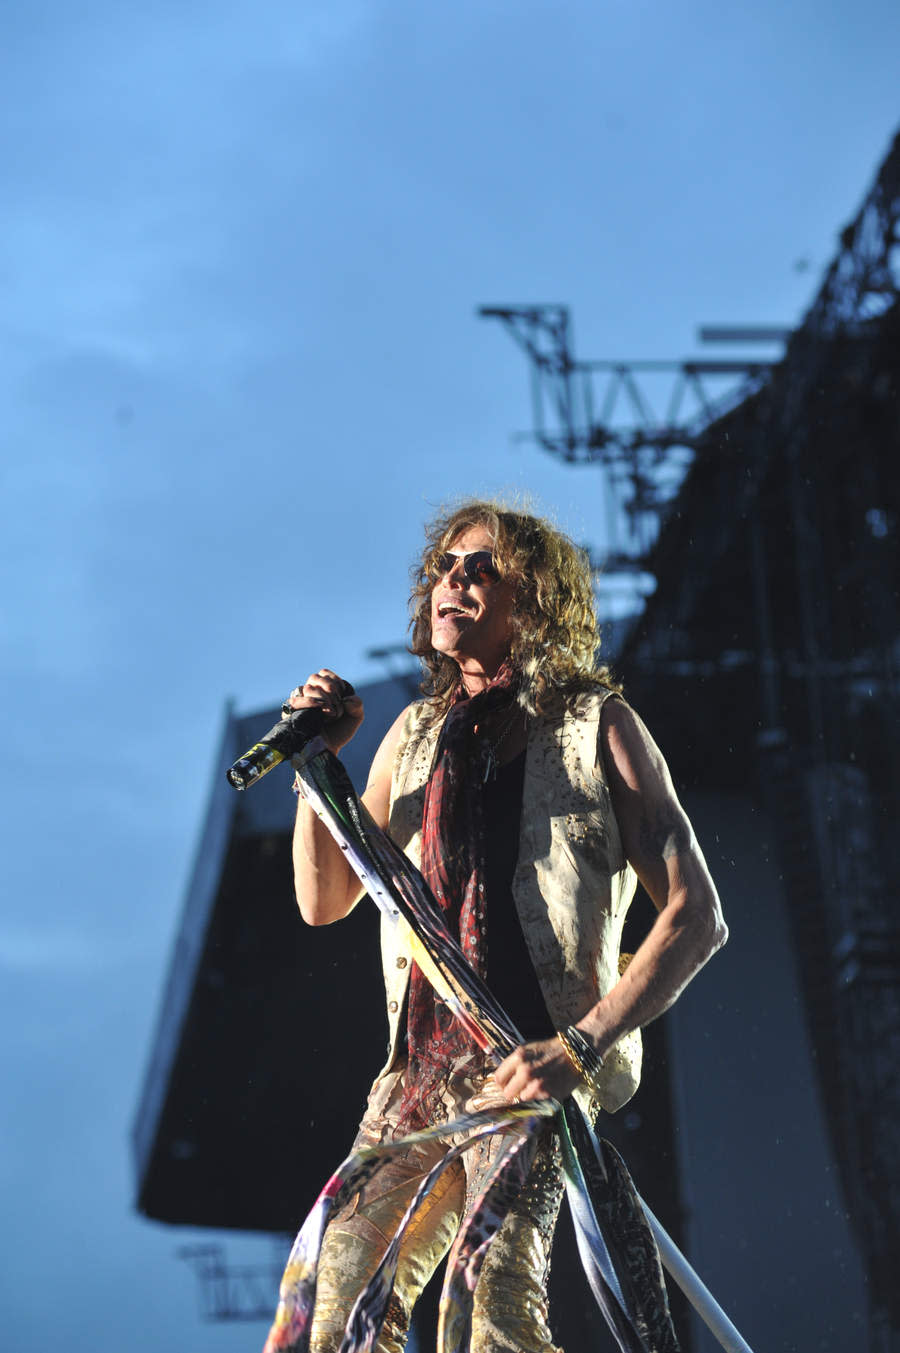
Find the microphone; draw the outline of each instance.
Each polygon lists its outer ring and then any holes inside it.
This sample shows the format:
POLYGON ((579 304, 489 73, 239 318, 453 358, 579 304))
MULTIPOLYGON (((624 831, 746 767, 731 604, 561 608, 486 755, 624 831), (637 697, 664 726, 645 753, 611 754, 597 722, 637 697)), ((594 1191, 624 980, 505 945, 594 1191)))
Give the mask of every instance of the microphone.
POLYGON ((327 718, 323 709, 315 706, 291 711, 289 706, 285 706, 286 717, 274 726, 226 771, 228 782, 237 790, 243 790, 255 784, 273 768, 299 751, 326 726, 327 718))

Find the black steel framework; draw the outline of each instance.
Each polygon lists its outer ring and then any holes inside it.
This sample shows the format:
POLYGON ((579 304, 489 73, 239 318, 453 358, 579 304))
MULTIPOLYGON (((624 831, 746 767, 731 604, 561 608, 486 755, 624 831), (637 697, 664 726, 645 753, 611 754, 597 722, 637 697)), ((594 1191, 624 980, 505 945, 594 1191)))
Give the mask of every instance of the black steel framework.
POLYGON ((271 1320, 277 1292, 292 1238, 286 1236, 274 1242, 272 1261, 268 1267, 257 1265, 239 1265, 227 1259, 224 1245, 211 1243, 180 1247, 176 1256, 193 1267, 197 1278, 201 1317, 207 1321, 256 1322, 271 1320))
POLYGON ((571 317, 567 306, 551 305, 480 307, 479 316, 500 320, 530 359, 533 429, 519 436, 535 441, 551 454, 568 463, 599 465, 605 478, 605 571, 632 571, 634 560, 648 553, 657 533, 660 516, 677 492, 696 447, 709 424, 761 387, 773 364, 753 357, 718 360, 577 360, 573 354, 571 317))

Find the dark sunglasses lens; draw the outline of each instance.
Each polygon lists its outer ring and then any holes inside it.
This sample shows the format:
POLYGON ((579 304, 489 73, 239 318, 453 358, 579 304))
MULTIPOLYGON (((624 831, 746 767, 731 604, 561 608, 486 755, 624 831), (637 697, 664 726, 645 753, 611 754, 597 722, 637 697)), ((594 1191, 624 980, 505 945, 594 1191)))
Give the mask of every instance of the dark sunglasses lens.
POLYGON ((469 553, 463 556, 448 552, 434 557, 431 564, 431 571, 435 577, 444 577, 462 560, 464 573, 470 583, 483 584, 497 581, 500 576, 494 564, 491 552, 484 550, 469 553))
POLYGON ((470 581, 480 584, 496 581, 500 576, 494 564, 492 554, 488 551, 477 551, 466 556, 464 568, 467 577, 470 581))

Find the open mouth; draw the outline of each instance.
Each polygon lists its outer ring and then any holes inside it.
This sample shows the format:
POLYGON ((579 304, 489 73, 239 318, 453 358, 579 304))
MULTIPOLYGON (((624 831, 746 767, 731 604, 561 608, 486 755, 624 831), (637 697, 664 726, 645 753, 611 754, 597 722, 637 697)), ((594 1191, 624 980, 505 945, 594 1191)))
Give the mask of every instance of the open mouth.
POLYGON ((455 603, 448 601, 442 601, 437 608, 437 617, 440 619, 454 617, 469 617, 472 613, 465 608, 455 603))

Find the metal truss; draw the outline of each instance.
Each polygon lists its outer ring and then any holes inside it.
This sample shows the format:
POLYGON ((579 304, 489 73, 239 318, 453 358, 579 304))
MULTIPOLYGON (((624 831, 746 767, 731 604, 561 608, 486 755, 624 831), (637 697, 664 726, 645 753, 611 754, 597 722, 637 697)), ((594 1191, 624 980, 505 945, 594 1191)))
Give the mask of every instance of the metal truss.
POLYGON ((841 233, 839 250, 828 270, 819 293, 804 322, 803 329, 821 336, 829 336, 839 331, 859 335, 868 322, 879 317, 900 299, 900 137, 898 133, 869 193, 856 217, 841 233))
POLYGON ((708 360, 576 360, 571 350, 571 321, 568 307, 560 305, 480 307, 479 317, 499 319, 531 359, 533 430, 520 435, 536 441, 550 453, 569 463, 629 464, 634 453, 647 448, 662 454, 674 447, 694 448, 708 424, 742 401, 762 383, 774 363, 752 359, 708 360), (654 407, 662 390, 665 412, 658 415, 654 407), (655 397, 648 388, 648 378, 657 377, 655 397))
MULTIPOLYGON (((579 360, 574 357, 570 312, 565 305, 482 306, 479 316, 499 320, 530 359, 532 430, 523 435, 568 464, 600 464, 606 476, 608 551, 622 560, 638 558, 653 546, 661 516, 678 491, 692 456, 717 421, 766 386, 776 363, 753 359, 661 361, 579 360)), ((898 134, 856 218, 841 233, 839 250, 828 270, 818 294, 789 347, 797 357, 804 342, 816 344, 839 333, 857 337, 900 298, 900 138, 898 134)))
POLYGON ((250 1265, 235 1265, 227 1262, 224 1245, 210 1243, 183 1247, 178 1250, 177 1257, 192 1265, 198 1281, 201 1317, 210 1322, 269 1321, 273 1318, 284 1261, 290 1241, 278 1236, 270 1266, 250 1265))
POLYGON ((706 360, 576 360, 572 350, 570 312, 565 305, 485 306, 477 311, 482 318, 498 319, 530 358, 533 430, 518 436, 534 441, 567 464, 598 464, 604 472, 606 517, 606 568, 624 572, 649 549, 657 535, 660 516, 678 491, 693 454, 709 425, 756 392, 767 379, 774 363, 752 359, 706 360))
POLYGON ((885 850, 874 829, 876 816, 866 768, 834 759, 855 740, 851 693, 860 661, 878 670, 883 679, 871 684, 887 717, 898 701, 894 648, 898 617, 890 564, 866 579, 870 597, 879 593, 883 632, 882 651, 854 655, 845 642, 840 664, 828 659, 837 641, 834 589, 843 581, 824 575, 819 548, 823 529, 815 481, 824 486, 835 451, 815 428, 822 389, 835 379, 834 345, 847 344, 838 371, 853 354, 854 381, 847 384, 845 398, 852 404, 866 372, 891 370, 891 325, 900 301, 900 140, 896 137, 855 219, 841 232, 838 251, 801 326, 792 334, 783 364, 765 394, 763 406, 737 411, 750 454, 743 494, 751 498, 776 465, 785 485, 793 545, 793 579, 810 727, 790 729, 789 756, 807 788, 794 797, 808 849, 786 825, 791 815, 785 798, 777 822, 800 972, 819 1060, 819 1075, 846 1199, 866 1268, 870 1308, 869 1349, 874 1353, 900 1353, 900 1298, 897 1294, 896 1259, 900 1238, 900 1188, 896 1165, 900 1148, 900 933, 893 907, 885 850))
MULTIPOLYGON (((833 1070, 821 1072, 848 1206, 860 1244, 867 1275, 870 1312, 869 1347, 873 1353, 900 1353, 900 1307, 896 1279, 897 1250, 900 1245, 900 1125, 900 928, 893 907, 888 872, 874 836, 875 813, 866 773, 860 766, 817 764, 811 770, 810 819, 823 869, 822 900, 831 943, 833 1070)), ((791 399, 786 400, 781 424, 794 480, 809 436, 803 409, 821 379, 830 344, 848 339, 863 353, 889 352, 891 340, 881 319, 900 304, 900 139, 897 135, 855 219, 841 232, 839 249, 788 352, 788 366, 798 369, 791 399)), ((833 622, 826 586, 807 551, 798 562, 798 592, 806 594, 807 655, 827 654, 833 622)), ((895 643, 898 622, 896 600, 887 576, 867 580, 881 592, 884 627, 883 651, 876 655, 883 676, 879 699, 885 711, 897 706, 895 643)), ((808 541, 819 529, 814 509, 795 491, 794 519, 808 541)), ((810 708, 828 709, 829 681, 821 671, 807 682, 810 708)), ((850 726, 852 717, 839 699, 835 719, 850 726)))

